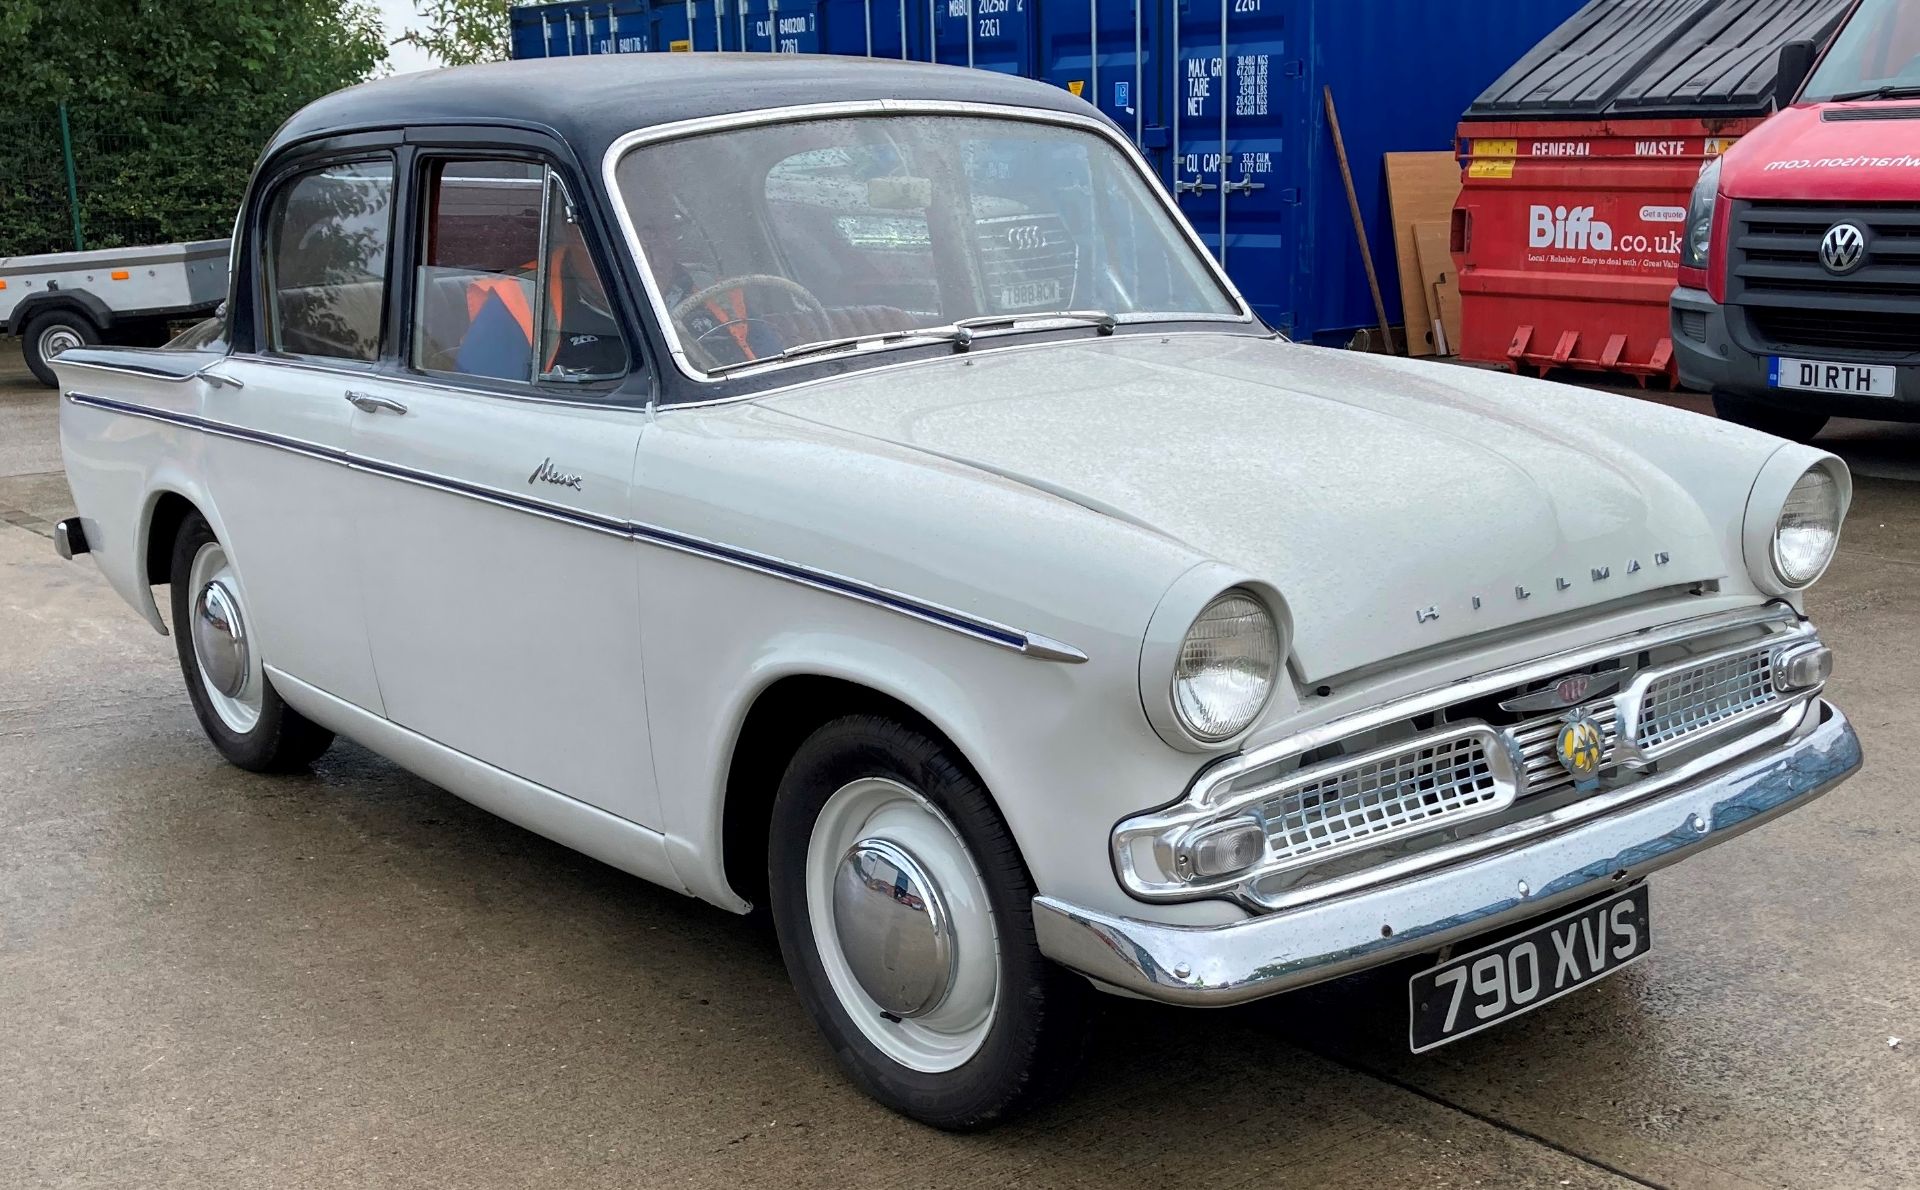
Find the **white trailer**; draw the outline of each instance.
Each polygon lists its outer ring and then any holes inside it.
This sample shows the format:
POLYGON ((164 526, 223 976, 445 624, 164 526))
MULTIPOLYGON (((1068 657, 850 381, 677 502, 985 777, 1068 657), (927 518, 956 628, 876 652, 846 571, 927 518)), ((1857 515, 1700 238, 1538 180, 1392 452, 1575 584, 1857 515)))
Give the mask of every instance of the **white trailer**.
POLYGON ((47 361, 69 347, 92 344, 157 345, 165 341, 169 324, 203 316, 214 311, 227 294, 230 240, 217 240, 0 258, 0 321, 8 334, 21 339, 26 362, 37 378, 51 387, 57 381, 47 361))

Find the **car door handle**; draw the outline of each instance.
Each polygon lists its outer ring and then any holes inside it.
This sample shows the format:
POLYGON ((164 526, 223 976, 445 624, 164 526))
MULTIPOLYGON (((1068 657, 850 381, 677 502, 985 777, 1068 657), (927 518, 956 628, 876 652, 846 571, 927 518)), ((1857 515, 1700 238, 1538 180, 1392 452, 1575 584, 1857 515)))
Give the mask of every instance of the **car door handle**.
POLYGON ((241 389, 245 387, 244 383, 240 380, 223 374, 214 370, 215 364, 210 363, 200 369, 197 375, 206 383, 215 388, 226 387, 241 389))
POLYGON ((345 392, 345 399, 362 411, 370 413, 386 411, 401 415, 407 413, 407 407, 404 403, 385 397, 352 390, 345 392))

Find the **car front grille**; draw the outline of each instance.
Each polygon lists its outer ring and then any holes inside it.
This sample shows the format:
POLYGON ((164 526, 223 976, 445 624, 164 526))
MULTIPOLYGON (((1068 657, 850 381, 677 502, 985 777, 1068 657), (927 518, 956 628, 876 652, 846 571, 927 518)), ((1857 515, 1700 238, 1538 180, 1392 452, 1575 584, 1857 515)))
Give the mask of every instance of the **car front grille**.
MULTIPOLYGON (((1567 712, 1561 712, 1530 720, 1508 730, 1508 734, 1521 753, 1525 781, 1523 791, 1526 795, 1537 795, 1572 786, 1575 778, 1559 763, 1556 750, 1560 729, 1567 719, 1567 712)), ((1612 698, 1590 701, 1581 709, 1599 724, 1603 739, 1602 768, 1612 764, 1615 758, 1617 738, 1617 712, 1612 698)))
POLYGON ((1327 721, 1257 753, 1224 761, 1180 802, 1121 821, 1113 833, 1115 867, 1129 891, 1150 901, 1227 894, 1262 910, 1311 899, 1314 888, 1336 886, 1380 865, 1414 864, 1420 854, 1553 821, 1574 821, 1631 803, 1643 783, 1650 796, 1687 771, 1721 762, 1790 731, 1789 713, 1819 696, 1821 683, 1779 689, 1780 658, 1820 647, 1813 631, 1787 612, 1770 610, 1761 616, 1712 617, 1691 633, 1659 630, 1565 656, 1563 667, 1541 662, 1516 667, 1504 682, 1498 672, 1327 721), (1227 824, 1257 826, 1264 846, 1249 867, 1204 878, 1183 862, 1196 841, 1227 824), (1556 755, 1562 726, 1583 715, 1601 731, 1601 760, 1591 786, 1577 781, 1556 755), (1561 691, 1588 693, 1571 706, 1555 707, 1561 691))
POLYGON ((1786 349, 1805 349, 1821 352, 1871 351, 1898 354, 1920 353, 1920 315, 1887 311, 1802 309, 1756 306, 1747 309, 1751 327, 1761 339, 1786 349))
POLYGON ((1728 253, 1728 303, 1746 308, 1753 332, 1779 351, 1810 350, 1825 354, 1904 355, 1920 352, 1920 215, 1920 203, 1865 204, 1737 201, 1733 205, 1728 253), (1819 247, 1828 230, 1840 222, 1852 222, 1867 231, 1864 262, 1848 273, 1835 275, 1821 263, 1819 247))
POLYGON ((1646 750, 1661 749, 1781 698, 1773 680, 1773 648, 1750 650, 1658 676, 1646 688, 1640 699, 1636 743, 1646 750))
POLYGON ((1327 852, 1428 830, 1442 821, 1456 821, 1495 812, 1510 804, 1518 792, 1513 780, 1496 772, 1492 757, 1499 740, 1489 728, 1472 728, 1423 738, 1406 747, 1370 755, 1358 761, 1315 768, 1283 784, 1280 790, 1259 804, 1257 814, 1266 825, 1270 856, 1279 863, 1292 863, 1327 852))
POLYGON ((1394 837, 1449 826, 1504 809, 1519 797, 1535 797, 1571 788, 1576 782, 1555 754, 1561 728, 1576 711, 1596 721, 1603 739, 1601 774, 1613 772, 1620 758, 1620 701, 1635 702, 1630 752, 1637 758, 1655 757, 1686 745, 1700 734, 1783 698, 1773 683, 1773 661, 1779 645, 1767 643, 1646 673, 1623 695, 1610 694, 1569 709, 1535 717, 1499 731, 1478 724, 1417 737, 1400 748, 1309 767, 1283 783, 1257 805, 1254 813, 1266 824, 1271 862, 1283 865, 1394 837), (1511 759, 1498 770, 1491 758, 1497 748, 1511 759), (1518 761, 1517 779, 1507 776, 1518 761))

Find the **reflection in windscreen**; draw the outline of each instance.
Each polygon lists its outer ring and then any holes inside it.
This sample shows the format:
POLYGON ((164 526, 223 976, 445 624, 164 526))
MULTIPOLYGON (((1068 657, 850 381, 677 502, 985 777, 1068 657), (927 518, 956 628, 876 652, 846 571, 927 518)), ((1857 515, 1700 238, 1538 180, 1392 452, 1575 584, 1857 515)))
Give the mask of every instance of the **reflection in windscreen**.
POLYGON ((1909 0, 1865 0, 1848 21, 1803 92, 1803 99, 1820 102, 1838 95, 1883 87, 1920 87, 1920 5, 1909 0))
POLYGON ((650 268, 694 365, 707 368, 766 358, 793 346, 831 339, 937 326, 972 317, 1094 309, 1119 315, 1234 317, 1239 311, 1125 156, 1092 132, 1010 118, 884 115, 768 125, 643 146, 622 158, 616 176, 650 268))

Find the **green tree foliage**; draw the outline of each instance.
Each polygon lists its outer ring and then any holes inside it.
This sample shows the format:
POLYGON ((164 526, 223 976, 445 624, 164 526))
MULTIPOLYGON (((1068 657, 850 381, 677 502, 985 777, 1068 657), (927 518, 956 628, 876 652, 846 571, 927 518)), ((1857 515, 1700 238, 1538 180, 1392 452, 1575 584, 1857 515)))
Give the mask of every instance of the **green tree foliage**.
POLYGON ((408 30, 401 39, 420 47, 442 65, 449 66, 504 60, 509 54, 509 12, 512 0, 427 0, 417 6, 425 22, 424 28, 408 30))
POLYGON ((0 3, 0 58, 10 65, 0 96, 0 232, 0 256, 73 248, 58 113, 67 104, 87 248, 227 236, 249 174, 266 139, 298 108, 321 95, 370 77, 387 60, 385 38, 375 9, 357 0, 130 0, 5 0, 0 3))

